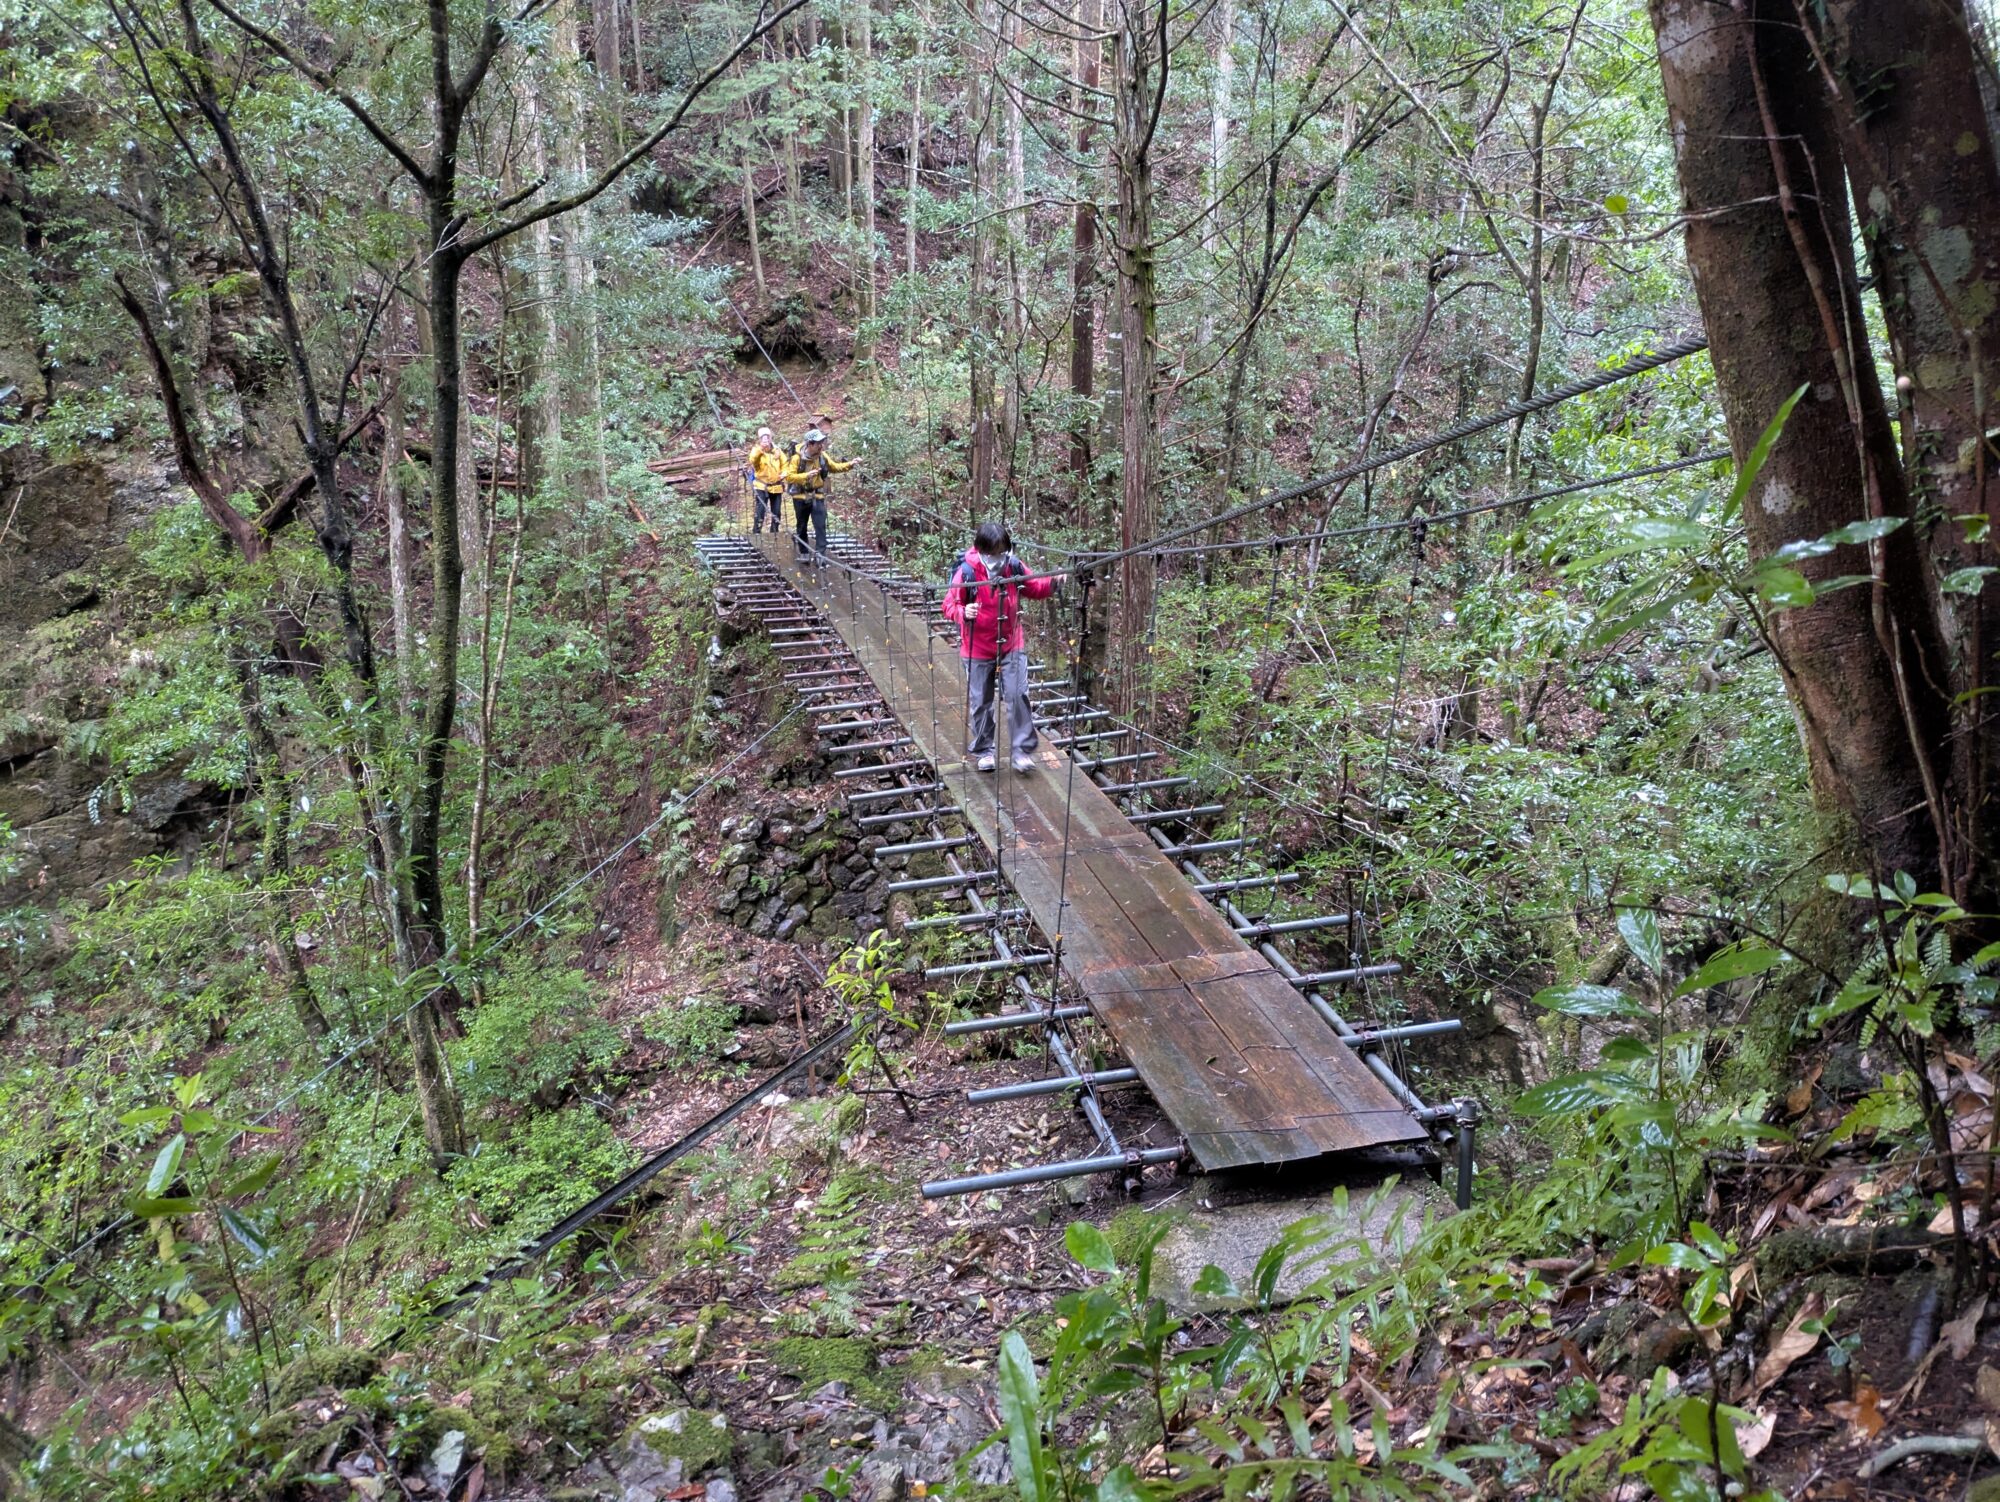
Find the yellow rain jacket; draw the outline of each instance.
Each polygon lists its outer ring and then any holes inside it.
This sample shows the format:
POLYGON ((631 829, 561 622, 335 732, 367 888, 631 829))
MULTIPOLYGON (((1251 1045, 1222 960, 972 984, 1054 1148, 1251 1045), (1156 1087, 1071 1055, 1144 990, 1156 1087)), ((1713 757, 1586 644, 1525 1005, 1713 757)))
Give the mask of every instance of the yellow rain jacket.
POLYGON ((788 460, 783 476, 793 493, 813 493, 825 489, 828 474, 848 471, 859 461, 853 460, 842 461, 834 459, 823 451, 817 460, 809 458, 802 452, 788 460))
POLYGON ((750 457, 757 488, 773 494, 781 492, 786 477, 787 457, 780 449, 754 450, 750 457))

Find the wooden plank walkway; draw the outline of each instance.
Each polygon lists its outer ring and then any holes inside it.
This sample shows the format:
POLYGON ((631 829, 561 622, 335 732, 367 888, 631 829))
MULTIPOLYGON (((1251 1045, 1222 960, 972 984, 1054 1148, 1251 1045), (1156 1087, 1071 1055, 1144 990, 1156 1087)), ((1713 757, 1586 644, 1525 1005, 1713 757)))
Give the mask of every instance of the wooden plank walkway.
POLYGON ((977 773, 964 758, 964 677, 956 650, 868 581, 839 568, 805 569, 794 560, 789 536, 750 539, 833 623, 915 743, 914 752, 933 763, 968 822, 1043 933, 1061 937, 1061 970, 1083 996, 1206 1170, 1280 1163, 1426 1139, 1426 1132, 1266 959, 1244 942, 1166 855, 1045 737, 1033 773, 977 773))

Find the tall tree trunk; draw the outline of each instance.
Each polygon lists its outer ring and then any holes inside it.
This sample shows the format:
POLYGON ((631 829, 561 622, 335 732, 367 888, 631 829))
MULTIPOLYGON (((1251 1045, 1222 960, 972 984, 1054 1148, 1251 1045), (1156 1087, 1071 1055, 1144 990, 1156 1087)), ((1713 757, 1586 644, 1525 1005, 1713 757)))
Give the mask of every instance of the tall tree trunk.
POLYGON ((760 299, 768 296, 761 246, 754 172, 750 161, 747 156, 742 166, 741 197, 747 232, 754 280, 760 299))
MULTIPOLYGON (((617 141, 622 149, 624 138, 622 106, 623 32, 620 0, 590 0, 592 15, 592 56, 600 84, 611 104, 617 141)), ((564 51, 563 56, 574 55, 564 51)))
MULTIPOLYGON (((574 344, 570 367, 578 376, 570 385, 571 403, 564 420, 573 433, 580 432, 588 442, 575 478, 587 495, 601 506, 608 498, 608 458, 605 439, 600 324, 594 251, 594 211, 588 204, 564 217, 562 256, 570 309, 568 325, 574 344)), ((566 89, 558 99, 555 113, 565 172, 578 181, 589 177, 588 135, 583 98, 573 89, 566 89)), ((556 10, 555 43, 559 56, 573 55, 576 43, 574 6, 566 4, 556 10)))
POLYGON ((856 109, 856 158, 861 215, 861 316, 871 318, 876 314, 876 246, 874 78, 872 20, 872 0, 859 0, 855 21, 854 48, 859 97, 856 109))
MULTIPOLYGON (((1531 110, 1528 148, 1530 161, 1529 238, 1523 265, 1528 309, 1528 335, 1517 396, 1524 401, 1533 395, 1538 379, 1546 322, 1545 220, 1547 213, 1547 124, 1589 0, 1579 0, 1573 21, 1565 35, 1564 46, 1531 110)), ((1520 458, 1526 420, 1525 414, 1510 426, 1506 454, 1507 483, 1510 491, 1521 489, 1520 458)))
POLYGON ((378 488, 385 509, 390 601, 395 661, 398 718, 407 715, 414 700, 414 684, 418 653, 413 620, 412 589, 410 575, 412 542, 409 531, 404 474, 406 434, 402 368, 400 362, 390 362, 383 376, 390 393, 384 416, 384 435, 378 488))
MULTIPOLYGON (((1151 147, 1170 60, 1164 51, 1167 25, 1166 0, 1160 0, 1158 22, 1144 0, 1119 0, 1114 75, 1115 106, 1113 155, 1116 163, 1118 203, 1116 236, 1121 366, 1122 548, 1136 548, 1158 531, 1157 328, 1155 249, 1152 239, 1151 147)), ((1120 562, 1118 668, 1113 705, 1127 715, 1139 704, 1147 671, 1146 645, 1156 583, 1156 559, 1138 552, 1120 562)))
MULTIPOLYGON (((1027 229, 1022 216, 1025 202, 1025 154, 1023 114, 1017 92, 1007 88, 1002 95, 1002 118, 1006 159, 1005 214, 997 222, 1001 232, 998 242, 1006 270, 1006 298, 1004 322, 1006 356, 1004 389, 998 402, 996 446, 1005 457, 1008 485, 1012 487, 1017 467, 1021 417, 1021 385, 1027 321, 1025 271, 1021 255, 1027 229)), ((1004 44, 996 53, 1002 67, 1020 44, 1021 27, 1014 11, 1002 11, 1001 25, 1004 44)))
POLYGON ((427 1146, 438 1163, 464 1152, 467 1143, 463 1110, 442 1045, 444 1006, 458 1000, 448 981, 427 979, 451 954, 442 877, 442 822, 458 705, 463 568, 460 547, 460 439, 463 423, 462 275, 464 260, 458 192, 464 117, 468 101, 453 78, 449 0, 427 0, 433 76, 431 97, 432 157, 424 189, 428 243, 427 287, 432 369, 431 560, 430 658, 415 792, 408 818, 407 865, 418 912, 403 938, 398 968, 411 988, 421 988, 405 1013, 427 1146))
POLYGON ((1958 518, 1991 517, 2000 509, 2000 451, 1991 435, 2000 368, 2000 176, 1978 78, 1981 71, 1961 0, 1888 7, 1835 0, 1798 13, 1814 30, 1815 56, 1834 91, 1848 167, 1903 393, 1903 443, 1913 511, 1926 529, 1933 602, 1944 644, 1959 727, 1949 740, 1950 848, 1957 857, 1945 883, 1988 909, 2000 894, 2000 822, 1991 806, 2000 751, 2000 715, 1993 710, 1994 654, 2000 647, 2000 586, 1990 577, 1961 573, 2000 562, 1985 527, 1958 518), (1952 577, 1982 579, 1986 587, 1965 593, 1935 587, 1952 577))
POLYGON ((829 182, 832 190, 842 201, 844 222, 851 224, 854 220, 854 190, 851 149, 852 123, 851 108, 845 99, 852 72, 848 49, 849 37, 845 14, 836 9, 828 21, 827 40, 829 51, 837 61, 830 80, 835 96, 841 101, 835 111, 835 126, 827 142, 827 162, 829 182))
POLYGON ((1215 18, 1214 82, 1212 91, 1208 173, 1208 197, 1212 206, 1203 234, 1203 248, 1212 252, 1219 245, 1226 210, 1222 200, 1228 172, 1230 116, 1233 105, 1234 57, 1234 0, 1219 0, 1215 18))
MULTIPOLYGON (((563 451, 563 401, 562 334, 558 307, 557 252, 553 221, 543 218, 531 226, 526 260, 529 330, 523 358, 525 389, 519 436, 521 459, 516 472, 522 488, 531 492, 552 478, 563 451)), ((554 122, 542 91, 539 69, 522 69, 517 87, 531 175, 542 180, 552 175, 548 138, 554 122)))
POLYGON ((992 216, 995 182, 995 120, 999 91, 988 82, 1000 62, 990 49, 999 22, 996 0, 978 0, 978 25, 972 30, 967 93, 974 130, 972 149, 972 204, 974 215, 969 314, 969 389, 971 434, 970 499, 975 515, 985 509, 996 473, 995 368, 998 345, 996 307, 996 233, 992 216))
MULTIPOLYGON (((1074 192, 1069 381, 1072 398, 1070 465, 1081 505, 1092 460, 1092 417, 1089 410, 1094 393, 1096 327, 1094 294, 1097 218, 1094 204, 1096 181, 1087 166, 1077 166, 1074 192)), ((1093 121, 1103 45, 1094 36, 1102 24, 1101 0, 1076 0, 1077 34, 1074 68, 1079 87, 1072 95, 1078 118, 1075 135, 1075 152, 1080 163, 1088 163, 1093 144, 1093 121)), ((1090 519, 1079 515, 1079 524, 1087 526, 1090 519)))
MULTIPOLYGON (((1234 42, 1235 20, 1234 0, 1219 0, 1214 13, 1215 36, 1206 193, 1210 206, 1203 228, 1201 242, 1204 252, 1213 257, 1222 249, 1227 206, 1222 202, 1229 168, 1229 147, 1235 64, 1234 42)), ((1211 299, 1204 303, 1196 344, 1205 350, 1212 343, 1216 330, 1215 301, 1211 299)))
MULTIPOLYGON (((1866 350, 1835 341, 1839 329, 1863 329, 1843 194, 1823 190, 1842 176, 1839 152, 1796 25, 1788 24, 1789 0, 1762 0, 1752 13, 1733 15, 1707 0, 1650 0, 1688 220, 1687 252, 1709 335, 1718 388, 1739 463, 1784 402, 1803 386, 1806 390, 1743 507, 1753 556, 1868 516, 1905 514, 1887 416, 1866 350), (1818 184, 1811 213, 1798 210, 1797 183, 1818 184)), ((1873 573, 1873 587, 1838 590, 1771 619, 1771 640, 1798 712, 1816 789, 1825 804, 1851 820, 1863 855, 1884 872, 1908 870, 1926 882, 1938 872, 1938 835, 1924 759, 1938 741, 1935 708, 1920 702, 1927 623, 1909 614, 1924 598, 1908 528, 1867 549, 1853 545, 1797 565, 1811 579, 1873 573)))
POLYGON ((921 50, 911 67, 908 158, 906 166, 906 190, 903 211, 906 272, 913 279, 918 273, 917 246, 917 210, 920 174, 923 150, 922 55, 921 50))
MULTIPOLYGON (((486 510, 480 499, 472 425, 472 402, 468 398, 460 404, 457 443, 458 490, 465 503, 460 508, 461 552, 463 557, 474 563, 483 555, 486 529, 486 510)), ((477 641, 486 609, 486 579, 477 567, 469 567, 465 582, 465 596, 461 607, 469 647, 477 641)), ((475 722, 466 727, 473 735, 478 734, 475 722)))

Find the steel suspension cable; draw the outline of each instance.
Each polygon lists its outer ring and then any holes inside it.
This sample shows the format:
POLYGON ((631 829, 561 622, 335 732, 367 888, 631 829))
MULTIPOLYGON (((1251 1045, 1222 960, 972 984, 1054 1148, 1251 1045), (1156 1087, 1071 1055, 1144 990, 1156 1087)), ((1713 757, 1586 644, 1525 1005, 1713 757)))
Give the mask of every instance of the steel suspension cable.
POLYGON ((1154 557, 1194 556, 1225 552, 1253 551, 1260 547, 1331 540, 1410 530, 1423 526, 1457 520, 1640 479, 1730 460, 1733 456, 1729 449, 1711 449, 1688 457, 1442 512, 1422 513, 1398 520, 1364 523, 1312 531, 1155 549, 1154 557))
POLYGON ((800 397, 734 301, 725 296, 725 301, 737 318, 752 342, 802 413, 810 420, 814 415, 800 397))
POLYGON ((1590 392, 1631 379, 1706 349, 1709 341, 1705 335, 1681 339, 1658 350, 1525 399, 1513 401, 1493 411, 1458 423, 1436 434, 1349 463, 1326 474, 1194 522, 1183 524, 1125 548, 1102 552, 1079 552, 1071 556, 1094 568, 1159 551, 1163 545, 1318 492, 1345 481, 1409 459, 1550 408, 1590 392))

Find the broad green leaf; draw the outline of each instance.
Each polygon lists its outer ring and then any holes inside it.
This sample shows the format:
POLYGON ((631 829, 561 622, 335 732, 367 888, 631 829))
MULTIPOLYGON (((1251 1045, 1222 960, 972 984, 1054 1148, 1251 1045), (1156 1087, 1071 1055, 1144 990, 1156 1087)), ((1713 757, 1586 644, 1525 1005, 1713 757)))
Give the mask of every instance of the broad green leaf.
POLYGON ((1000 1402, 1014 1478, 1023 1502, 1054 1502, 1046 1470, 1041 1424, 1039 1384, 1032 1356, 1020 1332, 1011 1330, 1003 1337, 998 1358, 998 1379, 1000 1402))
POLYGON ((1633 998, 1613 987, 1583 983, 1574 983, 1569 985, 1546 988, 1532 998, 1534 1004, 1570 1016, 1590 1018, 1649 1018, 1652 1014, 1633 998))
POLYGON ((1695 1247, 1684 1243, 1662 1243, 1649 1248, 1643 1260, 1650 1265, 1666 1266, 1680 1270, 1703 1272, 1709 1271, 1712 1265, 1711 1260, 1695 1247))
POLYGON ((1797 540, 1783 544, 1772 552, 1761 564, 1788 564, 1826 555, 1835 551, 1835 544, 1819 538, 1819 540, 1797 540))
POLYGON ((1306 1417, 1306 1410, 1296 1394, 1287 1392, 1279 1400, 1279 1410, 1297 1452, 1301 1454, 1312 1454, 1314 1447, 1312 1433, 1306 1417))
POLYGON ((232 1199, 256 1193, 268 1184, 283 1161, 280 1154, 271 1154, 264 1157, 255 1165, 228 1185, 223 1192, 223 1198, 232 1199))
POLYGON ((1244 1457, 1244 1450, 1241 1442, 1218 1422, 1205 1416, 1194 1419, 1194 1426, 1218 1451, 1231 1460, 1241 1462, 1244 1457))
POLYGON ((1720 520, 1726 525, 1736 517, 1749 491, 1779 438, 1792 411, 1809 388, 1809 383, 1800 386, 1781 406, 1778 412, 1764 429, 1739 472, 1730 494, 1724 505, 1720 520))
POLYGON ((1666 1101, 1650 1099, 1614 1105, 1607 1118, 1616 1130, 1628 1141, 1652 1150, 1664 1150, 1677 1145, 1679 1135, 1673 1107, 1666 1101))
POLYGON ((237 1211, 232 1208, 224 1207, 220 1213, 222 1223, 231 1236, 248 1251, 254 1261, 261 1261, 269 1255, 271 1249, 254 1227, 237 1211))
POLYGON ((1688 1228, 1691 1239, 1714 1260, 1723 1261, 1731 1254, 1730 1249, 1718 1234, 1705 1222, 1691 1221, 1688 1228))
POLYGON ((1627 213, 1630 207, 1630 201, 1627 195, 1620 193, 1613 193, 1606 196, 1604 200, 1604 208, 1607 213, 1616 216, 1621 216, 1627 213))
POLYGON ((1649 907, 1623 906, 1618 909, 1617 926, 1630 951, 1655 975, 1665 971, 1665 957, 1656 914, 1649 907))
POLYGON ((1857 521, 1825 533, 1822 541, 1834 544, 1860 544, 1886 536, 1903 526, 1908 519, 1900 516, 1886 516, 1857 521))
POLYGON ((1104 1274, 1116 1272, 1116 1258, 1108 1240, 1097 1227, 1086 1222, 1073 1222, 1066 1228, 1065 1243, 1071 1257, 1088 1270, 1104 1274))
POLYGON ((1556 1116, 1573 1115, 1614 1104, 1629 1098, 1632 1093, 1629 1083, 1622 1089, 1612 1082, 1613 1078, 1595 1070, 1558 1077, 1532 1089, 1517 1098, 1516 1109, 1522 1114, 1532 1116, 1556 1116))
POLYGON ((1767 565, 1755 570, 1754 581, 1758 593, 1767 603, 1780 608, 1797 608, 1811 605, 1816 597, 1810 583, 1797 571, 1788 567, 1767 565))
POLYGON ((1693 598, 1693 591, 1683 590, 1657 601, 1634 613, 1600 620, 1585 637, 1585 644, 1590 647, 1601 647, 1615 641, 1629 632, 1643 629, 1669 617, 1679 606, 1693 598))
POLYGON ((1129 1464, 1122 1464, 1112 1469, 1097 1485, 1095 1495, 1098 1502, 1145 1502, 1155 1494, 1154 1488, 1142 1482, 1129 1464))
POLYGON ((1612 1038, 1602 1049, 1600 1057, 1605 1063, 1627 1065, 1649 1061, 1653 1057, 1655 1045, 1651 1039, 1629 1035, 1612 1038))
POLYGON ((1809 1024, 1817 1029, 1842 1016, 1872 1004, 1884 994, 1884 987, 1878 984, 1866 984, 1850 980, 1833 999, 1815 1006, 1808 1015, 1809 1024))
POLYGON ((1958 569, 1945 576, 1938 584, 1940 592, 1970 595, 1976 595, 1983 590, 1985 577, 1996 572, 1995 566, 1980 565, 1958 569))
POLYGON ((156 1125, 172 1118, 175 1109, 169 1107, 153 1107, 137 1109, 126 1113, 118 1118, 120 1124, 127 1126, 145 1126, 156 1125))
POLYGON ((187 1138, 177 1132, 160 1149, 146 1181, 145 1192, 148 1196, 158 1196, 164 1193, 177 1173, 185 1150, 187 1138))
POLYGON ((1230 1277, 1224 1270, 1212 1263, 1203 1267, 1192 1285, 1192 1293, 1199 1298, 1230 1300, 1240 1297, 1239 1290, 1230 1277))
POLYGON ((1668 547, 1700 547, 1709 540, 1709 531, 1697 523, 1675 517, 1649 517, 1632 520, 1618 529, 1619 545, 1639 551, 1668 547))
MULTIPOLYGON (((1256 1332, 1245 1323, 1239 1322, 1219 1350, 1211 1366, 1211 1386, 1219 1392, 1224 1388, 1232 1372, 1248 1352, 1256 1337, 1256 1332)), ((1231 1458, 1242 1459, 1240 1445, 1231 1458)))
POLYGON ((183 1130, 192 1135, 204 1135, 215 1130, 218 1123, 214 1115, 203 1108, 192 1108, 183 1113, 182 1122, 183 1130))
POLYGON ((1784 952, 1753 940, 1743 940, 1726 946, 1716 952, 1691 976, 1675 990, 1676 997, 1684 996, 1703 989, 1769 970, 1789 958, 1784 952))

